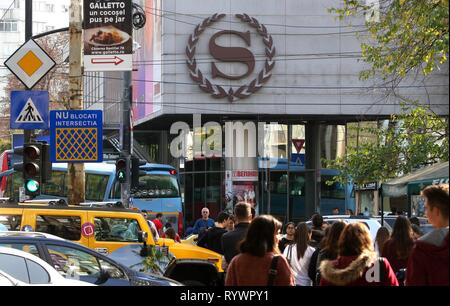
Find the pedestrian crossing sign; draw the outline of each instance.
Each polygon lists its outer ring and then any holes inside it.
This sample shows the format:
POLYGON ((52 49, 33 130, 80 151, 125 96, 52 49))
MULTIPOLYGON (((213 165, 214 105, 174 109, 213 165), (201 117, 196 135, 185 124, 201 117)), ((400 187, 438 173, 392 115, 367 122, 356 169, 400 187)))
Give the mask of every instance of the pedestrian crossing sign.
POLYGON ((49 96, 47 91, 11 91, 11 104, 10 129, 22 129, 26 130, 37 129, 48 129, 48 112, 49 96))

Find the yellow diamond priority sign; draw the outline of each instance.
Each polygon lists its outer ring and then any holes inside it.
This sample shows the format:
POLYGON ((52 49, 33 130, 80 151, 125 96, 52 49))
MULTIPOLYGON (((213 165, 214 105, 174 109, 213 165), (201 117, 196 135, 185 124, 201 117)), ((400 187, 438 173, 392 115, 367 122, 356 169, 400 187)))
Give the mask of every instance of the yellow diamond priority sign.
POLYGON ((27 88, 32 89, 55 65, 55 63, 51 57, 32 39, 30 39, 18 49, 6 60, 4 64, 27 88))

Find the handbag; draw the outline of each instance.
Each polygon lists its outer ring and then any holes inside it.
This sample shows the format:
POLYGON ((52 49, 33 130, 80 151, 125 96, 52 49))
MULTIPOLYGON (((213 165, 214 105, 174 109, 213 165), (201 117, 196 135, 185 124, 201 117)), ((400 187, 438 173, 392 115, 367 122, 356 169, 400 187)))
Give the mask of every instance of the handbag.
POLYGON ((286 257, 288 262, 291 268, 292 266, 291 262, 292 256, 292 252, 293 244, 291 244, 287 246, 288 248, 287 254, 286 257))
POLYGON ((269 271, 268 283, 267 286, 273 286, 277 273, 277 268, 279 257, 280 256, 275 256, 272 258, 271 265, 269 271))

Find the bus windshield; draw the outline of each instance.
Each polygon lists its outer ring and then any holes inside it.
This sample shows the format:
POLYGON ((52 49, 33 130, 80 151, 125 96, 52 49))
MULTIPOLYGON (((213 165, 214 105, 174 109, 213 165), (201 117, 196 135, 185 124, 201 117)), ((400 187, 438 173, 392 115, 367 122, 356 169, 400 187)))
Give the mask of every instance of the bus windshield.
POLYGON ((135 198, 172 198, 179 197, 179 189, 178 185, 177 178, 173 176, 165 175, 148 174, 139 178, 139 188, 132 190, 132 196, 135 198))

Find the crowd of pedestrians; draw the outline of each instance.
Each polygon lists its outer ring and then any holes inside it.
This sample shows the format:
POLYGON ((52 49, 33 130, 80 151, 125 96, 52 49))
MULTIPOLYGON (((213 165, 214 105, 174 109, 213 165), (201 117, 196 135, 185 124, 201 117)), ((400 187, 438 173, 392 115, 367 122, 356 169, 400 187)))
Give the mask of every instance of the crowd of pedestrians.
MULTIPOLYGON (((435 229, 424 236, 420 228, 419 218, 409 218, 399 215, 396 219, 391 233, 386 227, 381 226, 373 240, 367 224, 362 222, 348 223, 337 221, 328 226, 320 214, 314 214, 310 220, 310 225, 304 222, 297 223, 287 222, 283 227, 279 220, 269 215, 261 215, 256 217, 251 205, 247 203, 237 203, 232 214, 225 212, 219 213, 215 221, 209 217, 209 209, 202 208, 202 217, 198 219, 193 227, 193 232, 199 234, 198 246, 205 247, 223 255, 223 267, 226 275, 225 286, 264 286, 268 285, 295 286, 384 286, 449 285, 448 219, 449 215, 449 203, 448 184, 427 186, 421 193, 424 200, 426 216, 435 229)), ((155 231, 160 232, 156 221, 155 231)))

